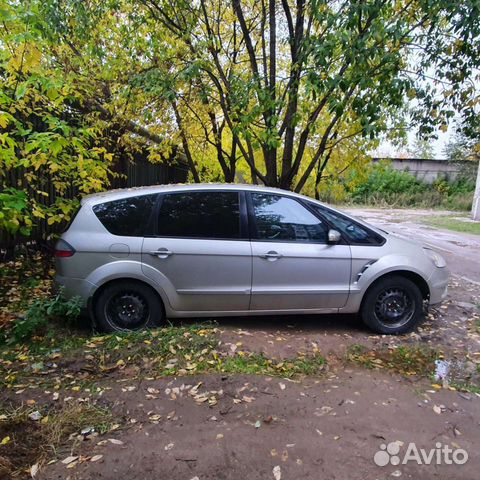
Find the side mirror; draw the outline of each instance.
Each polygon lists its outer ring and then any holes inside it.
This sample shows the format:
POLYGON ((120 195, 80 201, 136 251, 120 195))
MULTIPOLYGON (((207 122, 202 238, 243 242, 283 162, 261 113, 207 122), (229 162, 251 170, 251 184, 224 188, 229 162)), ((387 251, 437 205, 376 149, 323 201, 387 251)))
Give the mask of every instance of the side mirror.
POLYGON ((328 232, 328 243, 331 244, 336 244, 340 242, 341 238, 341 234, 337 230, 331 229, 328 232))

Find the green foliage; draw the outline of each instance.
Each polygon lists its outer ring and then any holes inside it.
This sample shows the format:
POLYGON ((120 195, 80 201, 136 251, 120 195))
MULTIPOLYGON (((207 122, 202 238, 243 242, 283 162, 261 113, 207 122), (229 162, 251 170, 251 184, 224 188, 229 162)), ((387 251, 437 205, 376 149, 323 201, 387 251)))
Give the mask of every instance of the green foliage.
POLYGON ((9 187, 4 189, 4 191, 0 193, 0 230, 4 230, 12 234, 19 232, 24 235, 29 235, 32 224, 32 221, 30 217, 27 196, 27 192, 9 187))
MULTIPOLYGON (((107 184, 112 156, 103 145, 103 126, 99 119, 88 115, 83 109, 89 89, 88 80, 55 67, 51 49, 55 47, 44 34, 49 27, 38 13, 36 2, 14 6, 5 5, 0 11, 0 19, 4 25, 0 32, 0 192, 0 229, 11 233, 27 236, 38 221, 44 221, 51 225, 65 222, 76 208, 77 199, 65 200, 67 192, 89 193, 103 189, 107 184)), ((61 49, 56 49, 58 59, 62 56, 61 49)))
POLYGON ((34 301, 26 313, 25 318, 17 320, 14 323, 9 341, 14 343, 24 341, 29 339, 36 335, 44 334, 50 321, 59 320, 65 323, 73 323, 80 314, 83 304, 81 297, 74 297, 70 299, 65 298, 61 290, 58 294, 51 298, 39 299, 34 301))
POLYGON ((359 204, 398 207, 420 207, 431 208, 438 207, 456 210, 470 210, 472 203, 475 185, 467 179, 461 178, 457 181, 449 182, 444 178, 440 177, 431 185, 416 179, 415 177, 406 171, 396 171, 386 162, 379 162, 370 167, 366 180, 350 188, 345 194, 344 201, 359 204))
POLYGON ((394 170, 386 163, 380 162, 372 167, 366 182, 358 186, 352 194, 353 201, 361 201, 367 199, 373 195, 378 194, 386 194, 388 195, 409 192, 407 193, 414 193, 423 192, 427 189, 427 185, 420 182, 412 175, 407 172, 402 172, 394 170))
MULTIPOLYGON (((469 76, 479 62, 478 53, 478 2, 454 2, 447 0, 379 1, 375 0, 334 2, 330 0, 274 1, 270 10, 261 2, 214 0, 130 0, 81 2, 74 0, 30 0, 30 7, 48 45, 48 52, 57 69, 81 82, 80 119, 88 112, 111 124, 116 132, 120 126, 146 139, 155 160, 174 145, 181 145, 194 180, 218 178, 232 182, 237 172, 247 179, 259 179, 268 184, 298 191, 312 189, 310 178, 334 158, 330 154, 349 138, 358 137, 356 149, 367 150, 370 142, 405 114, 405 98, 414 99, 413 121, 421 125, 422 135, 438 127, 444 128, 457 110, 464 112, 467 119, 474 118, 476 99, 469 76), (439 78, 438 82, 425 82, 425 71, 433 71, 439 78), (408 70, 413 57, 419 68, 408 70)), ((135 140, 121 135, 122 142, 135 140)))

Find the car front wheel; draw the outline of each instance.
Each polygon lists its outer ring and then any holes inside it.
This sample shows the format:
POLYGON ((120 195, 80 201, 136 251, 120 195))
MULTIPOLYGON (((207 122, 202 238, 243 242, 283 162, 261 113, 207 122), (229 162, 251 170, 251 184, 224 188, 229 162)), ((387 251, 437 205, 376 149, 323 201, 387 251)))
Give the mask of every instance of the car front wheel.
POLYGON ((421 319, 423 314, 423 298, 420 289, 410 280, 404 277, 392 275, 378 281, 368 290, 364 299, 361 310, 361 315, 365 324, 378 333, 387 334, 401 334, 411 331, 421 319))
POLYGON ((106 286, 95 300, 94 307, 95 318, 100 329, 105 332, 135 331, 160 325, 164 319, 163 307, 160 299, 157 293, 150 287, 139 282, 131 281, 119 281, 106 286))

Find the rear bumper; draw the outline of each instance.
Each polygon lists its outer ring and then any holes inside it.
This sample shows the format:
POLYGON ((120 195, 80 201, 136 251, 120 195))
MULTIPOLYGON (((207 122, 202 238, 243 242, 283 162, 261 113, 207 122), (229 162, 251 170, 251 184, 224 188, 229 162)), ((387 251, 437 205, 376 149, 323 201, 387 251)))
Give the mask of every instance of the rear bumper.
POLYGON ((447 268, 436 268, 429 280, 430 296, 429 304, 432 305, 438 304, 444 300, 448 294, 449 272, 447 268))
POLYGON ((87 307, 87 302, 90 296, 91 296, 91 292, 95 290, 96 285, 84 279, 78 278, 67 277, 59 275, 56 275, 55 279, 55 283, 57 288, 63 288, 63 291, 66 298, 71 298, 77 296, 82 298, 84 306, 87 307))

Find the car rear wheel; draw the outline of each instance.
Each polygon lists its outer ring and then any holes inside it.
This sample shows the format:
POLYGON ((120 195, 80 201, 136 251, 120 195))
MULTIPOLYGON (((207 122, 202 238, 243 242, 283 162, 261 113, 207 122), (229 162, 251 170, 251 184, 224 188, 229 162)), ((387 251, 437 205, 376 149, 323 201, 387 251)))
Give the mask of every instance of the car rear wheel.
POLYGON ((410 280, 401 276, 393 275, 380 280, 371 287, 367 292, 362 305, 361 314, 364 323, 376 332, 384 334, 401 334, 411 331, 420 320, 423 314, 423 298, 420 289, 410 280))
POLYGON ((106 286, 95 300, 94 307, 95 318, 99 327, 103 331, 108 332, 135 331, 160 325, 163 321, 165 316, 162 303, 157 293, 148 286, 139 282, 131 281, 119 281, 106 286))

